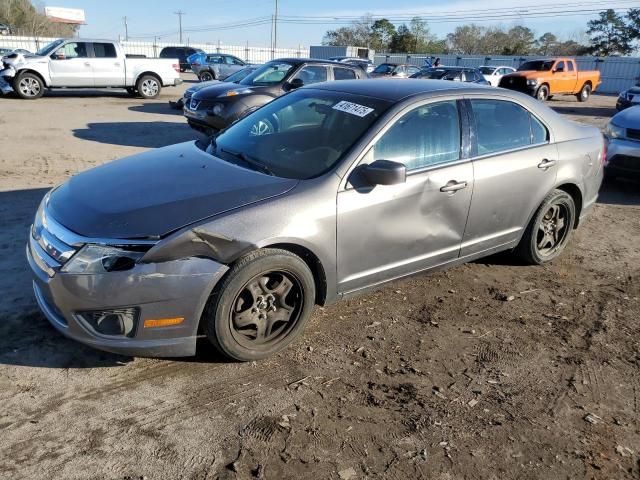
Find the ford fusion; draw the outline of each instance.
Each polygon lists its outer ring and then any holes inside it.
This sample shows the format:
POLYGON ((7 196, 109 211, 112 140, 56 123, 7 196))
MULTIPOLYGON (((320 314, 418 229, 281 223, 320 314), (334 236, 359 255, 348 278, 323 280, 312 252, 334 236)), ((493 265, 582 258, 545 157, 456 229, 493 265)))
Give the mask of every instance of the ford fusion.
POLYGON ((603 175, 604 139, 599 130, 567 121, 542 104, 517 92, 436 80, 361 80, 317 84, 293 91, 260 108, 209 140, 180 144, 115 161, 75 176, 46 194, 36 214, 27 249, 38 304, 53 326, 65 335, 96 348, 129 355, 186 356, 195 354, 197 337, 204 336, 226 356, 245 362, 277 353, 302 333, 315 304, 327 304, 404 276, 473 260, 499 251, 510 250, 530 264, 544 264, 559 255, 595 201, 603 175))

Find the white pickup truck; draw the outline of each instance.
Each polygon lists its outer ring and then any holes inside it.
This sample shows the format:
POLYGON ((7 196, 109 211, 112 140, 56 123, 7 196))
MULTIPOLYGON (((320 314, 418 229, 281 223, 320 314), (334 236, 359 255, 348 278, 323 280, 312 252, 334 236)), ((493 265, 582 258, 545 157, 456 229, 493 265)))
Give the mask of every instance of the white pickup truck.
POLYGON ((13 89, 18 96, 24 99, 35 99, 41 97, 47 88, 126 88, 129 93, 149 99, 156 98, 160 93, 162 87, 179 85, 182 81, 179 75, 179 59, 127 58, 120 44, 111 41, 101 40, 79 39, 56 39, 34 54, 25 56, 25 61, 19 67, 13 81, 13 89))

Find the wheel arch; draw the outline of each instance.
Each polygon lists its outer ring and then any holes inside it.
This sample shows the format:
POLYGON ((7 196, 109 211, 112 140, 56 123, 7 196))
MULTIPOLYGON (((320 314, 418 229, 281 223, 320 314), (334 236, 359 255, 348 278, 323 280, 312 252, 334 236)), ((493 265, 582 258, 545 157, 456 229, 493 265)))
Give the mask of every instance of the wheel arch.
POLYGON ((14 78, 16 79, 21 75, 24 73, 29 73, 34 75, 38 77, 42 82, 44 86, 48 88, 50 86, 46 79, 44 75, 36 70, 28 68, 27 68, 19 70, 16 74, 14 78))
POLYGON ((583 195, 581 190, 576 184, 572 183, 565 183, 556 187, 556 189, 561 190, 565 192, 571 196, 575 204, 576 212, 574 223, 574 230, 578 227, 581 213, 583 205, 583 195))
POLYGON ((156 78, 159 82, 162 87, 164 87, 164 85, 162 79, 156 72, 150 71, 143 71, 137 75, 135 79, 134 86, 136 88, 139 81, 142 77, 147 75, 156 78))
POLYGON ((311 271, 315 281, 316 287, 316 304, 321 305, 325 305, 327 294, 327 282, 325 268, 317 255, 308 248, 299 244, 289 243, 276 243, 265 245, 260 248, 264 249, 269 248, 286 250, 300 257, 307 265, 311 271))

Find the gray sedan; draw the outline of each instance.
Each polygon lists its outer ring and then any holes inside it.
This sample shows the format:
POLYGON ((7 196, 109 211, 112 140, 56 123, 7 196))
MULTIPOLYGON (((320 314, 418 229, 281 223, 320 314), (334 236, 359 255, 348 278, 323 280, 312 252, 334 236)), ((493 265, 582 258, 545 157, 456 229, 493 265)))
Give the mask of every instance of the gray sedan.
POLYGON ((605 133, 609 140, 607 160, 605 170, 608 177, 632 177, 636 179, 640 179, 640 106, 634 106, 624 110, 613 117, 605 129, 605 133))
POLYGON ((194 355, 197 335, 204 334, 225 356, 244 361, 260 359, 280 351, 302 332, 315 304, 327 304, 411 274, 455 265, 509 249, 527 262, 540 265, 557 257, 596 201, 603 173, 604 140, 598 129, 569 122, 539 102, 517 92, 443 81, 361 80, 313 84, 277 98, 209 140, 179 144, 116 161, 79 174, 46 195, 36 215, 27 250, 38 304, 55 328, 69 337, 97 348, 129 355, 176 356, 194 355))

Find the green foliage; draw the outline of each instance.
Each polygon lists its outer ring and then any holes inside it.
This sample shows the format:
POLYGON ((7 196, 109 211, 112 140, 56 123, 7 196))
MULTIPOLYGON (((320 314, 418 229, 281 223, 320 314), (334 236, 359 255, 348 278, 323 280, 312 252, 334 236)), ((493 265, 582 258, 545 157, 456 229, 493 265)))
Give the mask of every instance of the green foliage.
POLYGON ((587 33, 591 36, 591 46, 590 50, 592 54, 600 56, 617 55, 625 55, 632 52, 631 40, 627 26, 624 21, 624 17, 618 14, 613 9, 609 9, 600 13, 598 19, 589 21, 587 33))

